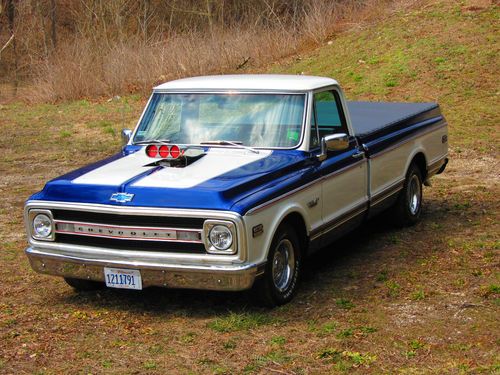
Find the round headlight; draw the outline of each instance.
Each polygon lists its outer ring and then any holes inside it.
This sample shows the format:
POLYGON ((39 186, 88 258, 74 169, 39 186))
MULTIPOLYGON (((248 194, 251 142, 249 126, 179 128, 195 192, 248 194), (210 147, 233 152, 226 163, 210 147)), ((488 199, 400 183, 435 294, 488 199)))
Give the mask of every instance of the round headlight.
POLYGON ((37 215, 36 215, 33 221, 33 225, 34 233, 35 237, 44 238, 48 238, 52 233, 52 224, 51 220, 47 215, 43 214, 39 214, 37 215))
POLYGON ((231 231, 226 226, 222 225, 216 225, 209 231, 209 239, 212 245, 218 250, 227 250, 232 245, 233 241, 233 237, 231 231))

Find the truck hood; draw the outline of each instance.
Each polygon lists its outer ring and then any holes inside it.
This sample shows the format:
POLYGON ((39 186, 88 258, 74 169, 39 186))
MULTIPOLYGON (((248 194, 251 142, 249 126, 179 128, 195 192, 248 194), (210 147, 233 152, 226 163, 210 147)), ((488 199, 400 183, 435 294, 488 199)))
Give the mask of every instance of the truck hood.
POLYGON ((307 152, 292 150, 259 150, 258 154, 245 149, 223 148, 206 148, 205 155, 188 166, 181 168, 152 166, 153 159, 146 156, 144 147, 128 146, 123 152, 101 161, 59 177, 47 183, 43 190, 29 198, 35 200, 57 201, 127 206, 135 206, 198 209, 232 210, 243 214, 254 205, 284 191, 288 190, 286 181, 291 180, 290 188, 298 182, 312 160, 307 152), (127 193, 128 202, 118 202, 109 199, 116 193, 127 193), (247 199, 253 195, 257 196, 257 200, 247 199), (236 204, 245 199, 245 204, 236 204), (267 191, 263 196, 262 190, 267 191))

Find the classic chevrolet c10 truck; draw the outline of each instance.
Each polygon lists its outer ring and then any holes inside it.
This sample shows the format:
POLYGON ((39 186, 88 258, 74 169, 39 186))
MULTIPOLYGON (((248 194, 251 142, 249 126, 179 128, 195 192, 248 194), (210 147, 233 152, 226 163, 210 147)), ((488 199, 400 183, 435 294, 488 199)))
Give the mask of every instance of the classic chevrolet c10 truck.
POLYGON ((443 172, 447 163, 447 124, 436 103, 395 103, 347 102, 337 82, 331 78, 287 75, 226 75, 181 79, 156 86, 134 131, 123 130, 124 146, 118 154, 52 180, 26 202, 24 214, 29 243, 26 253, 34 270, 41 273, 61 276, 76 290, 88 290, 104 286, 139 290, 150 286, 238 291, 252 288, 262 303, 272 306, 288 303, 297 291, 304 257, 327 245, 369 218, 389 208, 398 224, 411 225, 419 219, 422 206, 422 187, 433 175, 443 172))

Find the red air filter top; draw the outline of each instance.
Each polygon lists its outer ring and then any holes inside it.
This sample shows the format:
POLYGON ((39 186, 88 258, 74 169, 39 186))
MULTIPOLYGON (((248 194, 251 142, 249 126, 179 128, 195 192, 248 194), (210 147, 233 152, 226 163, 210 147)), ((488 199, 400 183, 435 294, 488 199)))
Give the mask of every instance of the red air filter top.
POLYGON ((170 154, 173 159, 175 159, 179 157, 180 155, 180 150, 178 146, 176 145, 172 145, 170 149, 170 154))
POLYGON ((172 159, 176 159, 183 155, 184 151, 185 150, 181 150, 179 146, 175 145, 170 146, 166 145, 159 145, 151 144, 146 147, 145 151, 148 157, 155 158, 172 159))
POLYGON ((167 158, 169 155, 169 147, 166 145, 161 145, 159 149, 159 154, 161 158, 167 158))
POLYGON ((148 145, 146 148, 146 153, 149 157, 153 158, 157 157, 158 153, 158 147, 155 145, 148 145))

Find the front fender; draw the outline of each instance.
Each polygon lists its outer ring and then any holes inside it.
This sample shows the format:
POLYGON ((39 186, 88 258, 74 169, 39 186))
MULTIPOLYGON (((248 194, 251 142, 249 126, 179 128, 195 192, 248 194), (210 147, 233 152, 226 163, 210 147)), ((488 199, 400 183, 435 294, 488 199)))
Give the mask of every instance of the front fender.
POLYGON ((270 249, 271 243, 279 225, 292 213, 297 213, 302 217, 305 227, 305 233, 308 235, 315 228, 321 226, 321 185, 319 181, 299 191, 289 193, 264 205, 253 211, 249 211, 243 218, 247 232, 247 240, 249 261, 262 262, 266 261, 270 249), (252 229, 259 225, 263 225, 263 231, 260 235, 254 236, 252 229), (307 204, 316 200, 316 204, 311 207, 307 204))

